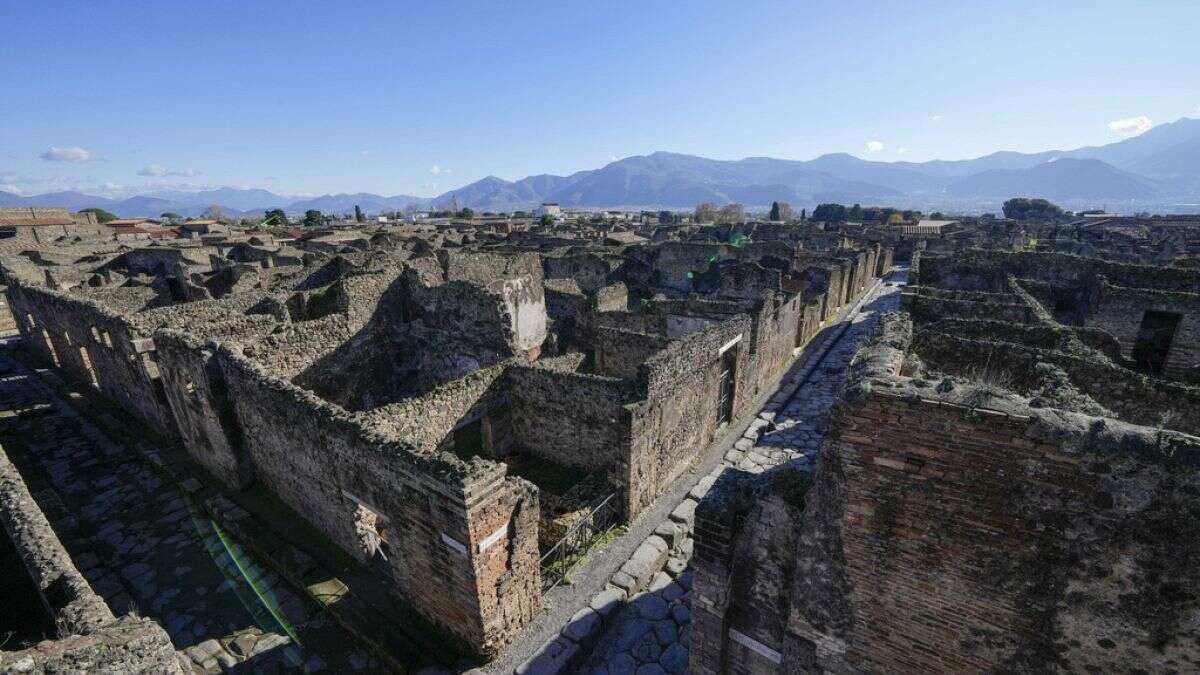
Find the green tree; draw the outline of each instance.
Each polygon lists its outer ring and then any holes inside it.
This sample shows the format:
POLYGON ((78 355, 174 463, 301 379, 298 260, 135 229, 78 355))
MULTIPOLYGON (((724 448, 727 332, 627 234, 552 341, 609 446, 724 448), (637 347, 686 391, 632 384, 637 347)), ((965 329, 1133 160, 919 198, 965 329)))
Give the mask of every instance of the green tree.
POLYGON ((658 212, 657 216, 659 224, 671 224, 674 220, 674 215, 671 211, 663 210, 658 212))
POLYGON ((540 218, 540 224, 545 227, 550 227, 554 225, 555 220, 552 215, 547 213, 548 214, 543 214, 540 218))
POLYGON ((769 215, 769 220, 774 221, 780 221, 787 222, 792 220, 794 216, 792 208, 788 203, 775 201, 772 205, 769 215))
POLYGON ((287 224, 288 220, 283 210, 279 208, 267 210, 265 213, 262 223, 266 225, 283 226, 287 224))
POLYGON ((354 213, 355 221, 360 223, 363 222, 365 218, 363 212, 359 206, 355 204, 354 209, 354 213))
POLYGON ((160 218, 173 223, 182 219, 181 215, 171 212, 165 212, 160 214, 160 218))
POLYGON ((1015 220, 1046 221, 1053 221, 1063 218, 1066 214, 1062 208, 1044 199, 1015 198, 1004 201, 1003 208, 1004 216, 1015 220))
POLYGON ((818 205, 813 213, 812 220, 823 222, 844 222, 847 218, 847 211, 846 207, 840 204, 830 203, 818 205))
POLYGON ((97 221, 102 224, 109 222, 117 218, 115 215, 100 208, 93 207, 91 208, 80 209, 79 213, 90 213, 94 214, 97 221))
POLYGON ((717 211, 715 206, 711 203, 706 202, 696 206, 694 213, 694 222, 699 223, 706 223, 715 222, 717 218, 717 211))
POLYGON ((325 218, 319 210, 311 209, 305 212, 303 223, 306 227, 320 227, 326 224, 325 218))
POLYGON ((468 207, 464 207, 455 214, 455 217, 462 219, 470 219, 474 217, 474 211, 468 207))
POLYGON ((744 206, 737 203, 730 203, 718 209, 716 216, 716 222, 723 224, 731 224, 744 223, 746 219, 744 206))

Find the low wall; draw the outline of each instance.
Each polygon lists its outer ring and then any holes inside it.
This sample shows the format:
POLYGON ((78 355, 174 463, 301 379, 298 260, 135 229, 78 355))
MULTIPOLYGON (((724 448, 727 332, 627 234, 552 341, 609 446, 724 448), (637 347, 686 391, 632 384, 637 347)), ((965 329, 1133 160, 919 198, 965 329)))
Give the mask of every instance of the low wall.
POLYGON ((178 672, 174 648, 167 633, 155 621, 128 616, 119 620, 77 569, 15 467, 0 447, 0 523, 20 554, 24 565, 59 631, 58 637, 19 651, 0 651, 0 671, 5 672, 178 672))

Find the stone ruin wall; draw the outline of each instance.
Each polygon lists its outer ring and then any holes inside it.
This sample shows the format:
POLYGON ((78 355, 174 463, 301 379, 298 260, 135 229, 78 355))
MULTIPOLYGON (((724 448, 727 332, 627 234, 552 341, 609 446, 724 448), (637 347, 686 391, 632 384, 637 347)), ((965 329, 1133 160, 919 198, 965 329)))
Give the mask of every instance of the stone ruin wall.
POLYGON ((976 406, 973 384, 944 391, 898 375, 910 337, 888 334, 857 358, 857 374, 833 412, 830 435, 811 482, 777 474, 796 471, 786 466, 758 477, 730 475, 715 486, 697 512, 691 672, 973 672, 989 670, 1117 672, 1136 662, 1148 671, 1192 671, 1200 664, 1200 629, 1194 623, 1200 600, 1186 591, 1200 583, 1200 572, 1192 563, 1200 554, 1200 437, 1055 410, 1032 408, 1008 398, 996 410, 976 406))
MULTIPOLYGON (((1069 420, 1083 428, 1046 430, 1039 419, 922 400, 907 400, 880 393, 840 407, 833 422, 833 443, 825 457, 844 489, 840 530, 849 594, 844 598, 855 620, 845 653, 829 660, 881 672, 986 670, 999 663, 1015 670, 1078 668, 1116 671, 1131 663, 1144 663, 1149 670, 1194 670, 1200 662, 1196 627, 1187 619, 1200 609, 1200 602, 1180 590, 1195 587, 1200 575, 1188 562, 1200 554, 1199 504, 1194 497, 1200 448, 1194 438, 1174 444, 1149 432, 1115 428, 1110 446, 1087 420, 1069 420)), ((791 631, 817 645, 835 638, 808 619, 814 600, 795 602, 791 631)), ((795 590, 818 593, 818 586, 795 590)))
POLYGON ((739 336, 741 341, 732 348, 738 350, 732 420, 748 413, 753 398, 752 385, 756 376, 748 344, 751 320, 740 315, 686 336, 643 364, 639 370, 638 385, 645 398, 634 407, 628 502, 631 517, 652 501, 716 436, 718 429, 718 400, 721 370, 720 348, 739 336))
POLYGON ((257 480, 348 553, 364 561, 369 557, 358 525, 363 518, 385 517, 394 538, 388 564, 399 594, 424 616, 483 653, 494 651, 523 625, 541 605, 536 536, 537 491, 522 480, 505 477, 503 466, 488 462, 466 465, 448 455, 422 456, 395 435, 371 428, 341 409, 285 381, 267 375, 262 367, 219 346, 215 353, 242 436, 242 446, 257 480))
POLYGON ((522 452, 586 472, 603 471, 612 487, 623 490, 628 488, 628 470, 631 448, 631 413, 627 406, 634 397, 634 389, 629 382, 610 377, 550 369, 538 364, 512 366, 506 372, 506 386, 510 397, 513 442, 522 452))
POLYGON ((1101 329, 1113 335, 1119 343, 1123 357, 1131 360, 1143 313, 1148 310, 1182 314, 1164 366, 1163 374, 1176 379, 1187 379, 1200 382, 1200 280, 1192 292, 1177 292, 1117 287, 1105 281, 1100 287, 1097 299, 1087 320, 1087 325, 1101 329))
POLYGON ((158 374, 153 341, 125 318, 92 301, 49 289, 15 285, 8 288, 8 298, 16 316, 24 318, 17 322, 25 344, 48 363, 54 363, 79 382, 92 383, 106 396, 137 416, 163 435, 175 436, 175 427, 158 374))
POLYGON ((24 566, 58 630, 57 636, 22 650, 0 652, 0 672, 179 672, 174 648, 166 631, 153 620, 130 615, 118 618, 77 569, 16 468, 0 447, 0 524, 20 555, 24 566))
POLYGON ((593 356, 594 370, 599 374, 612 377, 631 379, 637 377, 638 371, 642 363, 669 345, 670 339, 664 335, 607 327, 598 327, 593 330, 593 356))

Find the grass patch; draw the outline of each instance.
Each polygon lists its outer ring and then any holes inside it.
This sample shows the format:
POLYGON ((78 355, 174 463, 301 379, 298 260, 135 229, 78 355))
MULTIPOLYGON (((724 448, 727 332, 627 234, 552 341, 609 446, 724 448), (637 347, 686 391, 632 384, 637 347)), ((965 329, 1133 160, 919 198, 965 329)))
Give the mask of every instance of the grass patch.
MULTIPOLYGON (((628 530, 627 525, 619 525, 605 532, 599 533, 583 546, 571 555, 561 559, 556 559, 546 566, 542 568, 541 572, 544 577, 553 577, 563 575, 575 565, 593 553, 601 550, 614 541, 625 534, 628 530)), ((569 579, 564 579, 564 583, 570 583, 569 579)))

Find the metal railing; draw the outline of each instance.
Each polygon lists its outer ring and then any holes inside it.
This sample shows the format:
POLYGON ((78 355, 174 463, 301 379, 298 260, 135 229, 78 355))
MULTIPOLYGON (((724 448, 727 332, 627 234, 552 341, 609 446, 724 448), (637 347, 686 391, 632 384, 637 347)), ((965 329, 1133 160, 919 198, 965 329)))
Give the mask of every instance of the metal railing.
POLYGON ((562 538, 540 558, 540 568, 543 592, 549 591, 565 580, 572 566, 581 559, 593 542, 616 527, 620 521, 621 512, 619 508, 618 493, 612 493, 591 508, 588 513, 570 526, 562 538))

